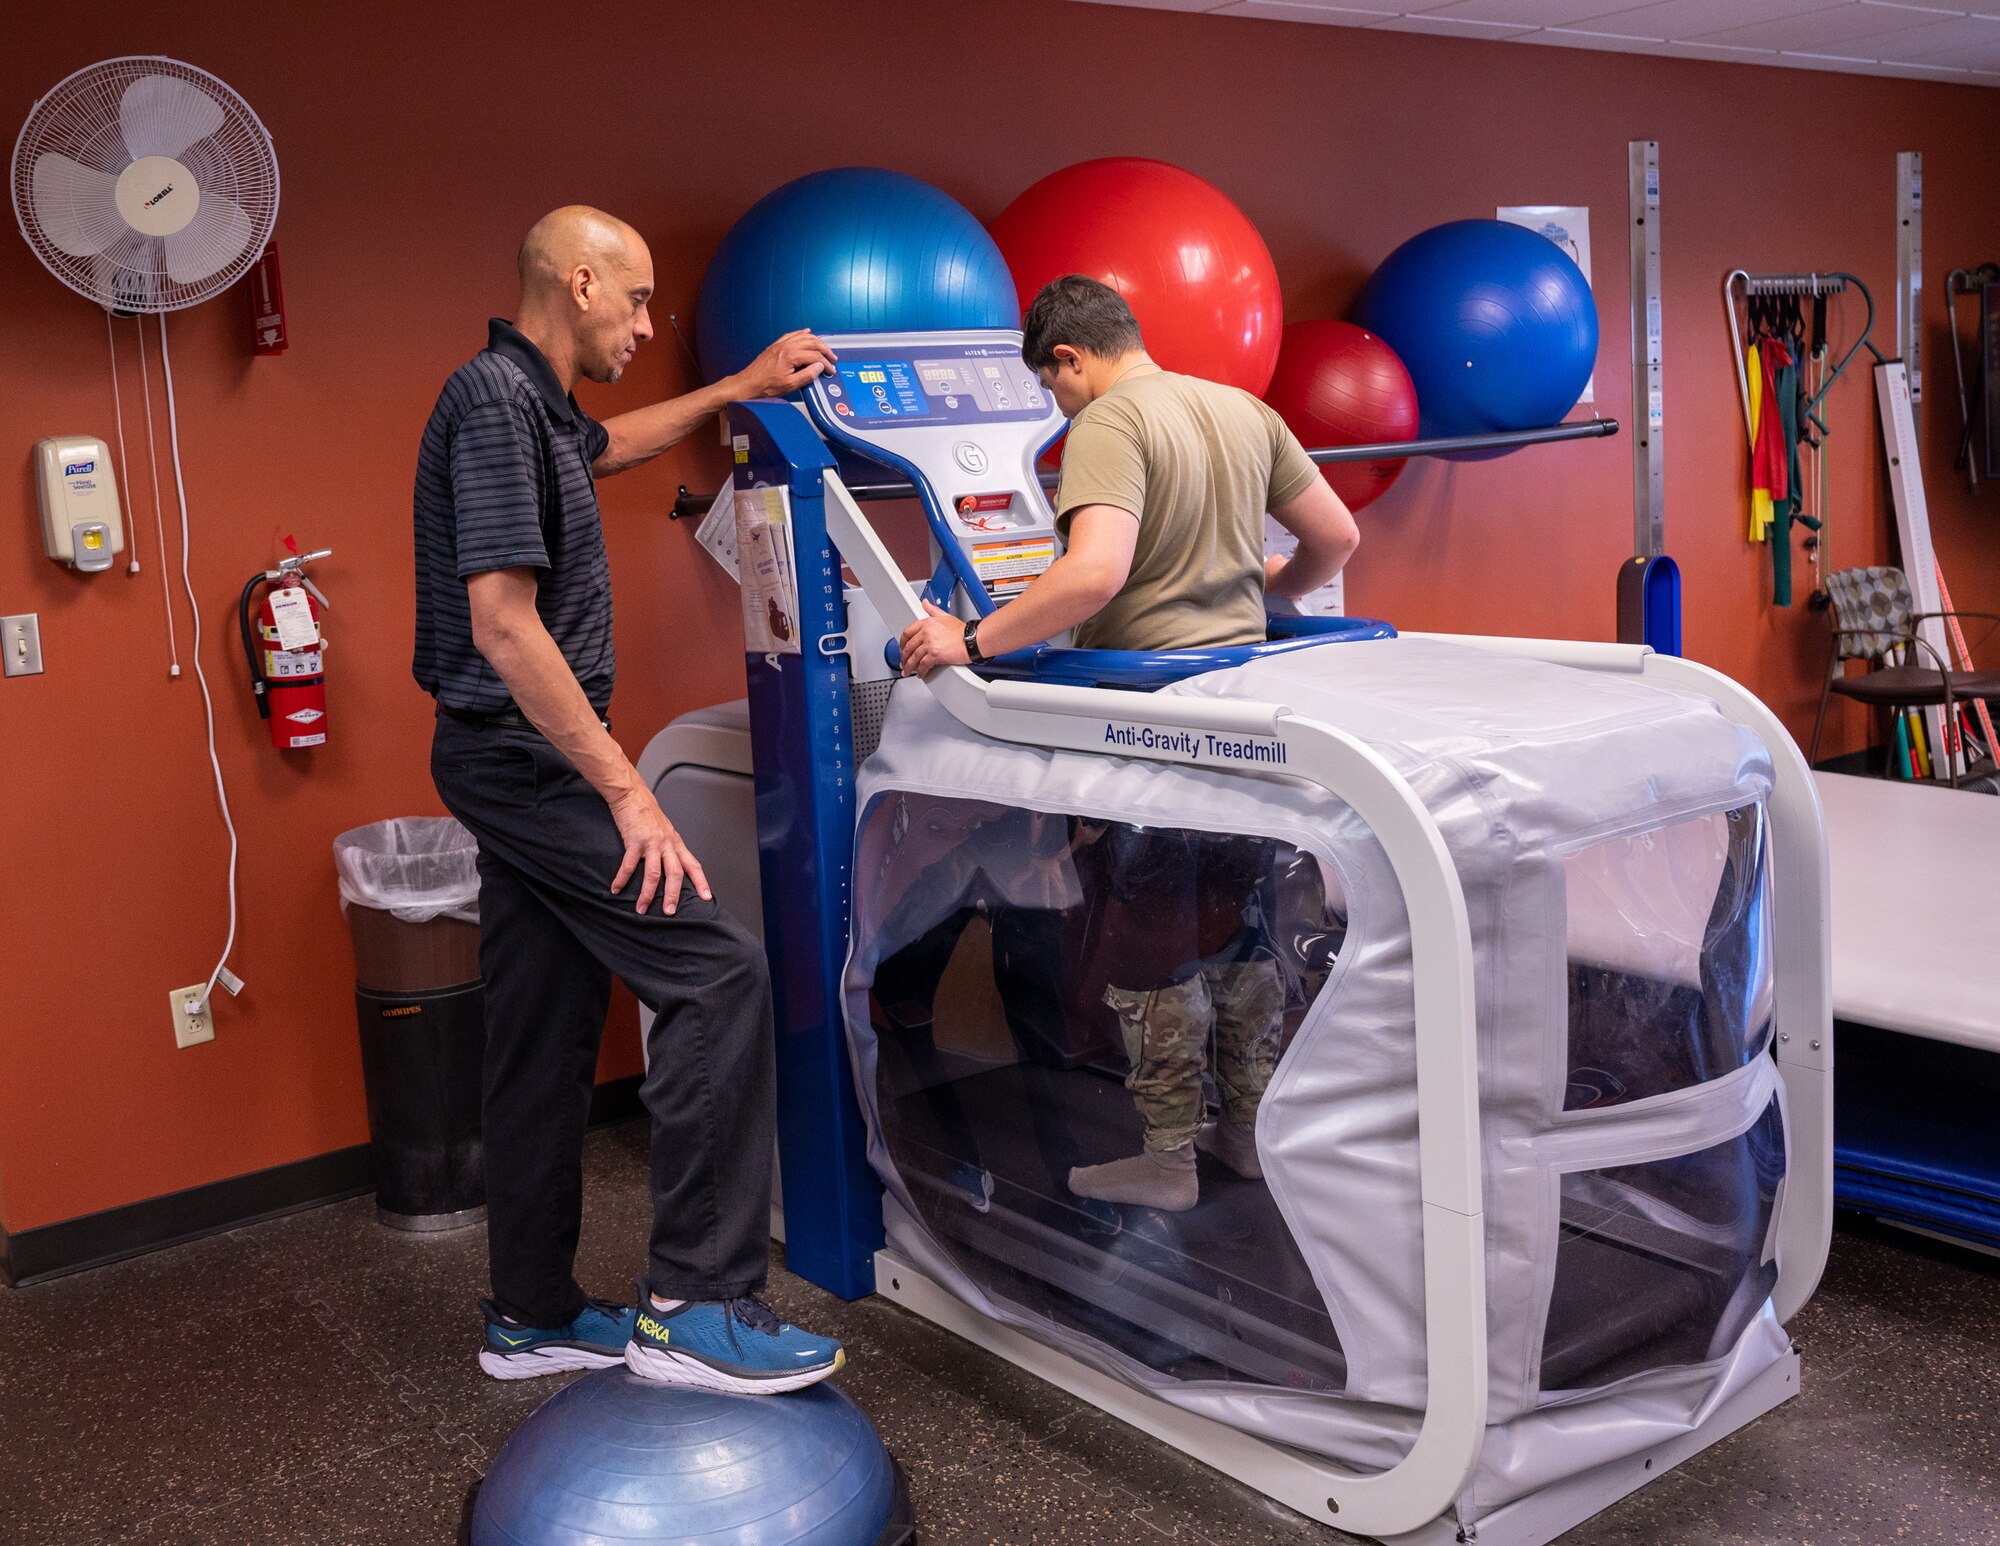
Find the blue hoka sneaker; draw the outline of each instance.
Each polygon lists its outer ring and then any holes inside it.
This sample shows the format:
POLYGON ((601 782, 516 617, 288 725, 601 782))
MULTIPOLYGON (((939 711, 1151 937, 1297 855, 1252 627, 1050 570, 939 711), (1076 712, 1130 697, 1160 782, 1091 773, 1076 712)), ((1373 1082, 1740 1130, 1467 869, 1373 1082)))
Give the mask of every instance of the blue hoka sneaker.
POLYGON ((812 1335, 784 1322, 758 1299, 748 1296, 725 1301, 692 1301, 668 1312, 653 1308, 643 1282, 640 1286, 641 1306, 624 1358, 629 1368, 640 1376, 673 1385, 740 1394, 771 1394, 796 1390, 819 1381, 843 1367, 844 1351, 836 1340, 812 1335))
POLYGON ((529 1328, 503 1315, 490 1300, 481 1299, 480 1306, 485 1318, 484 1345, 479 1358, 482 1369, 496 1379, 515 1380, 572 1370, 604 1367, 620 1362, 632 1337, 635 1310, 605 1301, 588 1299, 584 1310, 568 1325, 550 1329, 529 1328))

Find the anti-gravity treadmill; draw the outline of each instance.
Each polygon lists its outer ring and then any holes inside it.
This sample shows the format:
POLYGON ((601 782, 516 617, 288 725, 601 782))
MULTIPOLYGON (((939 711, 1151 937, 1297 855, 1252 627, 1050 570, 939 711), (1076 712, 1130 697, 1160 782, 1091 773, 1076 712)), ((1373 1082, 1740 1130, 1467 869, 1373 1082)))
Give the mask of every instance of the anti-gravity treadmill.
MULTIPOLYGON (((1018 334, 843 337, 840 369, 796 404, 733 406, 734 494, 770 561, 744 582, 762 903, 778 1014, 784 1215, 791 1268, 849 1297, 877 1290, 1330 1525, 1399 1542, 1543 1543, 1797 1392, 1800 1362, 1783 1328, 1817 1283, 1831 1227, 1825 841, 1809 776, 1786 732, 1752 696, 1712 671, 1638 647, 1408 635, 1354 621, 1275 621, 1267 644, 1180 658, 1051 648, 898 683, 882 648, 931 598, 983 612, 1055 552, 1034 462, 1061 422, 1019 373, 1018 334), (1219 971, 1245 949, 1275 964, 1284 988, 1253 1110, 1258 1180, 1202 1155, 1199 1202, 1184 1213, 1077 1197, 1067 1170, 1136 1153, 1145 1130, 1108 992, 1171 930, 1196 941, 1189 969, 1219 971), (934 573, 913 586, 847 488, 886 468, 911 480, 925 506, 934 573), (1135 885, 1121 853, 1178 846, 1246 851, 1249 878, 1135 885)), ((1222 1114, 1221 1050, 1212 1036, 1198 1057, 1207 1115, 1222 1114)))

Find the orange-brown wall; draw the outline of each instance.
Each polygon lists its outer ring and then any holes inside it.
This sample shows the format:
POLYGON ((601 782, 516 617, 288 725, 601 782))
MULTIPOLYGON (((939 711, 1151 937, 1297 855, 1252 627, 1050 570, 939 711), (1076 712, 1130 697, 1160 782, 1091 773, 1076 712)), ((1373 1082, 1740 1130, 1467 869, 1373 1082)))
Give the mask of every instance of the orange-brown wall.
MULTIPOLYGON (((252 358, 242 295, 170 319, 204 645, 242 853, 241 1000, 222 999, 214 1044, 175 1050, 164 995, 206 975, 225 929, 223 848, 192 677, 168 681, 159 557, 130 324, 121 333, 132 508, 145 574, 75 578, 40 556, 28 447, 45 433, 114 433, 102 314, 46 276, 20 241, 0 238, 0 445, 9 448, 0 541, 0 612, 40 612, 48 673, 0 683, 6 1014, 0 1021, 0 1223, 13 1232, 363 1141, 348 954, 327 852, 337 831, 387 815, 438 810, 425 770, 430 704, 408 679, 412 601, 407 507, 415 443, 440 382, 509 305, 512 250, 526 224, 553 204, 585 200, 627 215, 653 241, 663 333, 617 387, 582 394, 600 417, 692 384, 664 315, 688 316, 706 258, 733 218, 777 182, 829 164, 882 163, 934 181, 988 219, 1035 177, 1087 156, 1133 152, 1177 161, 1222 185, 1267 235, 1295 317, 1339 315, 1379 257, 1421 227, 1523 201, 1591 205, 1603 333, 1598 410, 1628 421, 1625 142, 1658 137, 1665 169, 1668 543, 1686 572, 1689 652, 1751 683, 1803 735, 1817 694, 1819 621, 1767 607, 1767 559, 1741 543, 1742 440, 1717 290, 1727 268, 1849 267, 1891 298, 1893 153, 1925 152, 1932 381, 1927 467, 1937 543, 1965 605, 2000 597, 1999 514, 1973 506, 1948 471, 1939 276, 2000 254, 1988 166, 2000 92, 1027 0, 967 5, 605 5, 570 14, 543 5, 242 7, 187 0, 174 7, 114 7, 81 32, 47 6, 14 15, 0 60, 0 125, 73 69, 111 53, 167 53, 216 72, 246 95, 273 132, 285 179, 280 231, 293 347, 282 358, 252 358), (330 547, 330 746, 308 754, 274 754, 255 720, 231 630, 235 590, 284 532, 330 547)), ((1608 638, 1615 570, 1630 546, 1630 442, 1622 437, 1472 465, 1419 465, 1368 514, 1350 604, 1415 627, 1608 638)), ((605 486, 622 673, 613 718, 630 753, 673 714, 741 691, 734 590, 665 512, 679 482, 712 488, 722 468, 704 442, 605 486)), ((1868 376, 1859 369, 1833 399, 1832 550, 1841 565, 1890 554, 1868 376)), ((629 1001, 620 1002, 604 1072, 636 1067, 629 1001)), ((1835 751, 1862 744, 1859 714, 1839 720, 1835 751)), ((175 596, 185 660, 191 619, 175 596)))

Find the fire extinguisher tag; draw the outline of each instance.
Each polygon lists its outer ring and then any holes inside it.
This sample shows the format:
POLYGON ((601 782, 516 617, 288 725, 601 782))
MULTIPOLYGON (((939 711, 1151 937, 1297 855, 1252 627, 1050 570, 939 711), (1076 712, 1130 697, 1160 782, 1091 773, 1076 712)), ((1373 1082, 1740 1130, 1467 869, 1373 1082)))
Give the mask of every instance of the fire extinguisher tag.
POLYGON ((308 597, 302 589, 284 588, 270 592, 268 603, 280 648, 287 651, 306 649, 318 644, 318 632, 308 597))

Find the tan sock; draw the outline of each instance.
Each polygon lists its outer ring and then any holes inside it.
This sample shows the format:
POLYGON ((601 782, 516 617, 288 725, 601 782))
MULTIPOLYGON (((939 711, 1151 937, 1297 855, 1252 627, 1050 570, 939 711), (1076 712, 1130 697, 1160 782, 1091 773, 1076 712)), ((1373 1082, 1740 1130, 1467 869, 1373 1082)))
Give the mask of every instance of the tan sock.
POLYGON ((1188 1144, 1172 1150, 1146 1150, 1132 1157, 1094 1166, 1073 1168, 1069 1176, 1069 1189, 1077 1196, 1179 1212, 1193 1208, 1200 1197, 1193 1146, 1188 1144))
POLYGON ((1203 1152, 1211 1155, 1240 1177, 1251 1180, 1262 1180, 1263 1174, 1256 1147, 1254 1125, 1224 1121, 1205 1126, 1197 1135, 1194 1143, 1203 1152))

